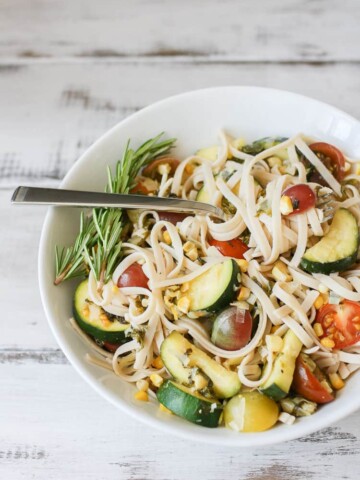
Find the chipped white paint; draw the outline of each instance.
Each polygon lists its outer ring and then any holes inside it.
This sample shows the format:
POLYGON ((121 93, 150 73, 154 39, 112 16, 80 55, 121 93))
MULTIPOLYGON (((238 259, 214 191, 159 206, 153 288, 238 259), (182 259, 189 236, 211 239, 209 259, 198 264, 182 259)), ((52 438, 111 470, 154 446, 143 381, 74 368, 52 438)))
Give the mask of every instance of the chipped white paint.
POLYGON ((149 57, 190 56, 221 58, 252 61, 306 61, 359 60, 360 52, 358 46, 358 21, 360 13, 360 3, 356 0, 246 0, 193 0, 189 2, 162 0, 108 0, 99 2, 84 0, 71 1, 55 0, 39 0, 32 2, 25 0, 2 0, 1 5, 0 28, 2 39, 0 46, 0 56, 6 59, 10 55, 25 58, 63 56, 90 57, 96 55, 102 57, 118 57, 140 55, 149 57))
POLYGON ((360 463, 360 415, 355 414, 334 426, 305 438, 282 445, 245 451, 193 444, 153 431, 114 409, 85 384, 67 362, 51 335, 42 310, 37 285, 37 249, 45 208, 10 208, 11 188, 19 182, 56 184, 84 149, 104 131, 130 113, 160 98, 186 90, 221 84, 254 84, 289 89, 330 102, 360 118, 360 72, 359 27, 360 3, 356 0, 277 0, 169 1, 153 0, 90 2, 86 0, 16 1, 5 0, 0 7, 0 235, 0 303, 3 309, 0 330, 0 478, 14 480, 35 478, 43 480, 118 478, 137 480, 181 480, 189 478, 220 480, 244 479, 265 480, 358 478, 360 463))

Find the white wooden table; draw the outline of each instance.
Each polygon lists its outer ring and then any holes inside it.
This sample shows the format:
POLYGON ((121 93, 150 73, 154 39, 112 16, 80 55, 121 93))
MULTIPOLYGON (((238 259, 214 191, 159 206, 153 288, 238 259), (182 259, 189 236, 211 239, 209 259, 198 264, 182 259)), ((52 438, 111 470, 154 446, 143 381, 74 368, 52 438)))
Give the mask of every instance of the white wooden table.
POLYGON ((41 306, 37 284, 37 249, 45 208, 11 209, 9 202, 13 187, 18 183, 56 185, 80 154, 102 133, 124 117, 155 100, 183 91, 212 85, 235 84, 261 85, 287 89, 306 94, 331 103, 360 118, 360 2, 356 0, 193 0, 189 2, 178 0, 109 0, 105 1, 77 0, 3 0, 0 5, 0 303, 2 310, 0 325, 0 479, 87 479, 117 478, 137 480, 232 479, 358 479, 360 464, 360 415, 356 414, 327 429, 285 445, 247 450, 241 450, 194 444, 151 430, 106 403, 76 374, 57 346, 50 332, 41 306))

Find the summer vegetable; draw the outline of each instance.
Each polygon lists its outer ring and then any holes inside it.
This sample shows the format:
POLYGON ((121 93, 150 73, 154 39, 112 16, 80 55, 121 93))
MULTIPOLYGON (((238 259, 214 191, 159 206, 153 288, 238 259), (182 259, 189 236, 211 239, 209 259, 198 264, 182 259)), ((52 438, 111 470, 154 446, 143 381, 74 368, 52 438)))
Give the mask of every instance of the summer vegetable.
POLYGON ((236 373, 227 370, 214 360, 187 340, 179 332, 173 332, 164 340, 161 346, 161 357, 166 368, 176 380, 184 385, 192 385, 193 368, 195 367, 199 369, 211 380, 214 393, 217 398, 230 398, 239 391, 241 385, 238 377, 236 373))
POLYGON ((236 298, 236 292, 240 283, 240 271, 239 267, 235 261, 230 259, 213 266, 200 276, 190 282, 189 290, 186 292, 186 296, 190 301, 190 311, 199 311, 216 312, 228 305, 236 298))
POLYGON ((260 391, 274 400, 279 400, 285 397, 289 393, 292 382, 295 369, 295 362, 301 350, 302 346, 301 342, 291 329, 289 330, 284 337, 283 342, 283 346, 276 358, 270 375, 267 381, 260 387, 260 391))
POLYGON ((221 133, 221 145, 202 149, 184 159, 176 158, 169 153, 174 140, 162 142, 158 136, 134 151, 127 146, 115 172, 109 174, 108 191, 210 201, 224 210, 224 220, 192 214, 99 208, 81 216, 80 233, 73 246, 56 253, 57 284, 76 275, 86 277, 75 290, 71 326, 95 350, 86 357, 90 363, 112 369, 120 379, 136 385, 135 401, 158 400, 160 410, 166 415, 172 413, 193 424, 209 428, 225 426, 236 432, 263 432, 279 422, 291 425, 297 418, 314 414, 321 405, 336 400, 336 391, 344 387, 346 379, 359 367, 360 317, 360 266, 358 262, 360 206, 360 168, 333 146, 320 142, 310 144, 301 134, 289 139, 267 137, 250 144, 221 133))
MULTIPOLYGON (((69 247, 64 247, 60 250, 56 246, 55 285, 59 284, 63 281, 72 278, 85 275, 89 268, 93 271, 96 278, 101 284, 106 283, 110 278, 120 258, 121 252, 121 234, 123 227, 123 211, 119 209, 93 209, 91 217, 87 218, 82 214, 80 225, 80 232, 73 245, 69 247)), ((136 150, 130 149, 130 140, 127 144, 122 159, 117 162, 114 175, 108 166, 108 183, 105 190, 110 193, 128 193, 136 184, 135 180, 142 168, 149 164, 156 158, 169 152, 174 145, 175 139, 160 141, 162 134, 147 141, 136 150)))
POLYGON ((354 301, 345 300, 340 304, 326 304, 317 312, 316 322, 320 324, 323 332, 320 336, 321 339, 327 339, 329 344, 332 348, 341 349, 352 345, 356 343, 360 340, 360 305, 354 301))
POLYGON ((84 331, 99 342, 108 342, 119 345, 129 340, 126 335, 126 331, 131 326, 123 320, 125 319, 109 318, 109 315, 98 306, 89 300, 88 295, 88 281, 84 280, 77 288, 74 297, 74 303, 73 308, 74 318, 82 329, 84 331))
POLYGON ((209 399, 186 387, 169 380, 166 380, 161 386, 157 392, 157 397, 160 403, 177 415, 193 423, 210 428, 218 427, 220 416, 222 412, 222 408, 216 399, 209 399))
POLYGON ((356 218, 348 209, 340 208, 335 214, 328 232, 320 241, 306 251, 301 262, 301 266, 309 272, 316 273, 324 273, 329 274, 333 272, 337 272, 344 271, 356 261, 359 245, 359 229, 356 218))

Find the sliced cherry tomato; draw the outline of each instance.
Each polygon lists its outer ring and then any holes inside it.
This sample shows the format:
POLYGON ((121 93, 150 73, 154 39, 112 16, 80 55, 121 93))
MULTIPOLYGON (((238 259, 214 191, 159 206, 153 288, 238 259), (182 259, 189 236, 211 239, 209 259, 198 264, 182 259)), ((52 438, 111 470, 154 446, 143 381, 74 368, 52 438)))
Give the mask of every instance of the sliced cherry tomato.
POLYGON ((239 239, 237 238, 227 241, 221 241, 210 238, 208 243, 212 246, 215 246, 220 253, 225 256, 240 259, 244 258, 244 254, 248 249, 247 245, 239 239))
POLYGON ((172 212, 162 212, 158 211, 159 218, 160 220, 167 221, 176 226, 177 222, 181 222, 189 215, 187 214, 172 212))
POLYGON ((316 322, 321 323, 324 333, 320 338, 328 337, 335 342, 334 348, 341 349, 354 344, 360 340, 360 305, 354 301, 344 300, 342 304, 327 304, 317 311, 316 322))
POLYGON ((303 184, 299 184, 288 188, 284 191, 282 195, 290 198, 293 208, 293 212, 287 215, 288 216, 299 214, 304 212, 314 207, 316 203, 316 198, 315 194, 311 188, 307 185, 303 184))
POLYGON ((237 350, 245 346, 250 341, 252 330, 252 317, 249 311, 232 306, 227 308, 220 313, 219 313, 214 322, 212 328, 211 341, 220 348, 231 351, 237 350))
MULTIPOLYGON (((329 171, 333 174, 336 179, 340 182, 342 181, 345 175, 345 160, 344 156, 340 150, 334 146, 330 144, 323 142, 317 142, 308 146, 320 159, 324 164, 329 171)), ((322 185, 327 186, 327 183, 319 173, 317 170, 313 170, 310 174, 308 178, 309 181, 313 181, 322 185)))
POLYGON ((159 171, 159 167, 162 165, 168 164, 170 168, 170 173, 168 174, 173 175, 180 162, 177 158, 170 156, 165 156, 157 158, 153 161, 143 169, 142 174, 147 177, 154 178, 159 175, 161 176, 160 172, 159 171))
POLYGON ((134 186, 130 191, 131 194, 146 195, 155 192, 157 188, 157 184, 148 178, 142 177, 141 176, 136 179, 136 182, 134 186))
POLYGON ((143 271, 142 267, 138 263, 134 263, 127 268, 120 276, 116 285, 121 288, 126 287, 137 287, 148 288, 148 278, 143 271))
POLYGON ((112 353, 114 353, 121 344, 122 343, 117 344, 109 342, 104 341, 102 344, 102 347, 106 350, 112 353))
POLYGON ((331 392, 331 388, 318 366, 312 371, 308 363, 306 355, 300 354, 297 359, 293 378, 292 389, 298 394, 302 396, 306 399, 320 404, 327 403, 335 399, 331 392))

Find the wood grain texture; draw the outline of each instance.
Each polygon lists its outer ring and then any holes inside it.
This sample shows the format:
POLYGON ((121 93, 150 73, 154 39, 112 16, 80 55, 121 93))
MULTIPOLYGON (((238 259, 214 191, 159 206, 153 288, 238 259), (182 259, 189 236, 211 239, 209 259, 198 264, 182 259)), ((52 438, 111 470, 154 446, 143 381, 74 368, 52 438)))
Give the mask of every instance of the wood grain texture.
POLYGON ((236 84, 265 86, 288 89, 337 105, 355 116, 360 117, 360 64, 313 66, 301 64, 293 65, 174 63, 170 62, 138 64, 139 63, 101 61, 87 64, 70 63, 66 64, 35 64, 0 70, 1 107, 0 128, 2 135, 0 146, 0 186, 16 185, 20 182, 57 184, 73 163, 90 144, 109 128, 122 119, 142 107, 167 96, 188 90, 212 86, 236 84))
POLYGON ((271 0, 194 0, 187 2, 172 0, 131 0, 105 0, 101 2, 51 0, 39 0, 32 2, 25 0, 3 0, 1 4, 0 29, 0 57, 13 56, 29 59, 60 57, 122 57, 139 55, 153 58, 176 57, 206 57, 208 61, 221 59, 255 61, 358 61, 360 57, 358 46, 358 22, 360 14, 360 3, 356 0, 271 0))
POLYGON ((187 2, 176 0, 107 0, 100 2, 84 0, 3 0, 0 5, 0 223, 0 302, 3 314, 0 326, 0 478, 10 480, 29 479, 46 480, 119 478, 129 480, 179 480, 196 478, 200 480, 298 480, 357 479, 360 462, 360 416, 355 414, 334 426, 288 444, 258 449, 229 449, 186 442, 151 429, 126 416, 107 403, 79 378, 58 347, 47 325, 37 286, 37 248, 46 209, 30 207, 23 209, 10 206, 11 188, 19 183, 56 185, 79 156, 96 138, 121 119, 156 100, 187 90, 225 84, 260 85, 291 90, 329 102, 360 118, 360 61, 359 38, 360 2, 356 0, 194 0, 187 2))
POLYGON ((226 479, 272 480, 342 479, 353 478, 353 466, 360 463, 360 442, 358 435, 360 420, 359 415, 353 415, 339 424, 312 435, 284 445, 243 450, 202 445, 178 439, 163 433, 151 430, 117 410, 102 399, 83 382, 69 365, 52 365, 27 362, 20 365, 0 365, 1 384, 8 394, 2 398, 0 413, 0 477, 9 480, 27 479, 50 480, 68 478, 94 480, 108 478, 116 478, 136 480, 182 480, 192 478, 211 480, 226 479), (21 426, 21 435, 15 426, 21 426))

